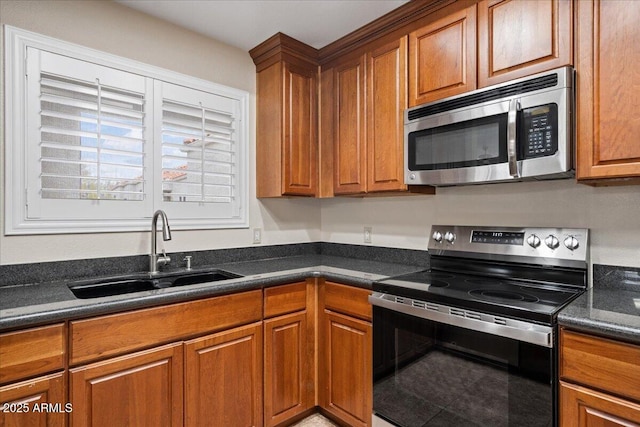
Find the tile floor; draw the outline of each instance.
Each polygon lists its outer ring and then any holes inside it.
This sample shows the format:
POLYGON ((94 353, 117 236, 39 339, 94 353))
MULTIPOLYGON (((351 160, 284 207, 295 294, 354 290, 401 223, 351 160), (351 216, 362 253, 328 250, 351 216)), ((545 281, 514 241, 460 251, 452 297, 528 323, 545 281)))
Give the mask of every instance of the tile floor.
POLYGON ((337 427, 337 424, 335 424, 328 419, 319 414, 314 414, 293 425, 292 427, 337 427))

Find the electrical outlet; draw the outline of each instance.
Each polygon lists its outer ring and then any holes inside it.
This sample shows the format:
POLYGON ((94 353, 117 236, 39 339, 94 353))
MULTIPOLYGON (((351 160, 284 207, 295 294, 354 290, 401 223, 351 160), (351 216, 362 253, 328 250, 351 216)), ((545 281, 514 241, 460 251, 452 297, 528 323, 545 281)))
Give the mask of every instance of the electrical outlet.
POLYGON ((369 227, 365 226, 364 229, 364 243, 372 243, 372 227, 369 227))
POLYGON ((256 244, 260 244, 261 242, 261 228, 254 228, 253 231, 253 243, 256 244))

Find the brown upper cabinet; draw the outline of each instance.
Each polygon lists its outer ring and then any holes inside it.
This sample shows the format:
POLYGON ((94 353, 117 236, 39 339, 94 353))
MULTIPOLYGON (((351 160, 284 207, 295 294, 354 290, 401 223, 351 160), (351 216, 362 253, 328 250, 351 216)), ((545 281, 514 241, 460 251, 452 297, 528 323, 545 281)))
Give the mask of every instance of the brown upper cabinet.
MULTIPOLYGON (((334 163, 333 186, 334 194, 347 194, 362 193, 366 191, 366 169, 367 165, 365 131, 365 56, 359 55, 353 58, 347 58, 333 67, 333 93, 323 92, 323 96, 327 96, 333 99, 333 114, 326 114, 333 117, 333 155, 334 163)), ((331 141, 331 135, 327 134, 328 138, 323 138, 323 142, 331 141)))
POLYGON ((407 106, 407 36, 370 50, 366 54, 366 64, 367 82, 366 86, 367 158, 367 192, 390 191, 403 191, 407 188, 404 183, 404 133, 403 114, 407 106))
MULTIPOLYGON (((300 195, 320 197, 405 192, 407 188, 404 183, 403 113, 406 108, 559 67, 573 64, 573 0, 432 0, 410 2, 322 49, 315 49, 282 34, 276 35, 250 51, 257 68, 257 197, 274 197, 300 195)), ((433 187, 420 187, 410 190, 433 194, 433 187)))
POLYGON ((325 145, 322 156, 332 158, 334 162, 324 167, 333 169, 333 181, 332 190, 334 195, 405 191, 403 172, 403 113, 407 105, 407 36, 382 44, 374 44, 364 51, 343 57, 323 68, 321 90, 322 105, 321 130, 322 141, 325 145))
POLYGON ((640 134, 640 121, 637 116, 640 109, 640 27, 640 2, 635 1, 613 2, 594 0, 581 0, 576 2, 576 67, 578 71, 577 94, 577 177, 580 181, 591 184, 640 183, 640 144, 637 139, 640 134))
POLYGON ((411 32, 409 36, 409 107, 418 105, 555 68, 572 64, 572 0, 482 0, 476 3, 449 13, 411 32))
POLYGON ((409 34, 410 57, 409 74, 410 98, 410 107, 470 91, 476 89, 476 4, 466 8, 443 17, 409 34))
POLYGON ((484 87, 571 64, 572 60, 572 0, 481 0, 478 4, 478 87, 484 87))
POLYGON ((318 196, 318 143, 317 120, 318 66, 316 58, 316 50, 283 34, 279 33, 250 51, 257 68, 257 131, 256 150, 257 154, 256 175, 256 192, 258 197, 303 196, 318 196))

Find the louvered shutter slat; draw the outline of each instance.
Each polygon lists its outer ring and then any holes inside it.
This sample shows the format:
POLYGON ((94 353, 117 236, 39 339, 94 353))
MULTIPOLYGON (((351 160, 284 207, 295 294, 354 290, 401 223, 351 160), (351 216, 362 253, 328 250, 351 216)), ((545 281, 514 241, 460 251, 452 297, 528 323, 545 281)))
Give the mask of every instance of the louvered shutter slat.
POLYGON ((70 198, 83 199, 90 198, 124 200, 144 200, 144 194, 144 95, 101 85, 98 79, 94 82, 83 81, 42 72, 41 77, 41 122, 40 136, 41 192, 43 198, 70 198))

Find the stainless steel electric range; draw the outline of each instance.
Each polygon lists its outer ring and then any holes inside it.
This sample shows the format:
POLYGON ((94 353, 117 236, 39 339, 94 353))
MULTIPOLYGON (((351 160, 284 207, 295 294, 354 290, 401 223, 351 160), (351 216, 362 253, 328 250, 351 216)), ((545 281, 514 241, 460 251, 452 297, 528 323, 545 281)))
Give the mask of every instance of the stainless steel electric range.
POLYGON ((426 427, 431 426, 557 426, 557 312, 587 289, 588 253, 588 229, 561 228, 433 226, 428 246, 431 270, 391 278, 374 283, 370 301, 373 306, 374 426, 426 427))

